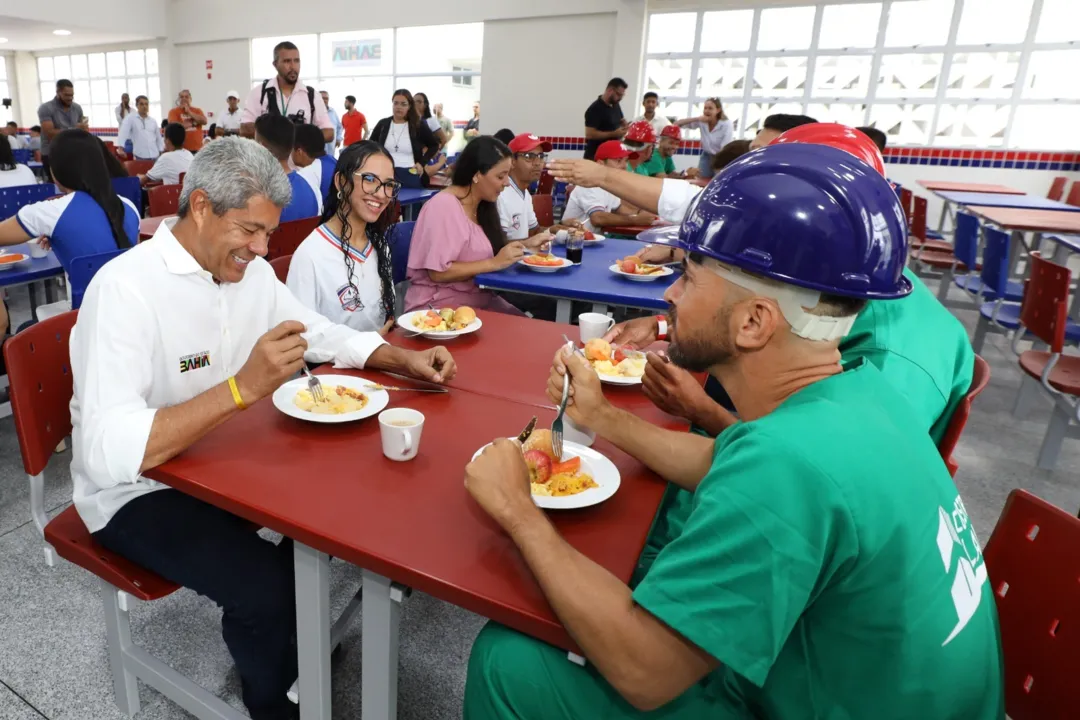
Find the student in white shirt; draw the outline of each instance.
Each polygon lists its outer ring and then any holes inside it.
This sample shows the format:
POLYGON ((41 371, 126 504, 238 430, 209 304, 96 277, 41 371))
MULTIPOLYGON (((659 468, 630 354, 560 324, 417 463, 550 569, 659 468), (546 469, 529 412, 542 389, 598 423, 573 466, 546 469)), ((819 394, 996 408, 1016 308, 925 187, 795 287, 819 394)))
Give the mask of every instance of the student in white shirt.
MULTIPOLYGON (((513 163, 510 173, 508 186, 501 192, 497 204, 502 228, 509 240, 523 240, 546 233, 552 233, 561 229, 582 228, 580 221, 571 220, 565 225, 540 226, 536 216, 529 187, 540 178, 547 155, 553 146, 530 133, 516 135, 507 145, 513 154, 513 163)), ((545 237, 541 241, 528 244, 531 248, 550 241, 550 237, 545 237)))
POLYGON ((672 124, 668 118, 657 114, 657 110, 659 98, 657 93, 650 91, 645 94, 643 98, 643 105, 644 113, 633 120, 636 122, 642 120, 649 122, 658 138, 660 136, 663 129, 672 124))
POLYGON ((2 132, 0 130, 0 134, 6 134, 8 144, 12 150, 17 150, 26 149, 27 145, 18 135, 18 125, 13 121, 9 121, 2 132))
POLYGON ((227 109, 223 112, 220 121, 216 124, 221 128, 225 130, 226 135, 236 135, 240 134, 241 126, 241 120, 243 112, 239 106, 240 97, 238 92, 234 90, 230 90, 227 95, 227 109))
POLYGON ((165 148, 164 142, 158 121, 148 114, 149 108, 149 99, 143 95, 139 95, 136 99, 137 112, 126 116, 120 127, 118 138, 118 144, 123 148, 129 140, 132 144, 132 152, 136 160, 156 160, 165 148))
POLYGON ((0 140, 0 187, 13 187, 37 184, 37 180, 33 172, 27 165, 16 163, 12 149, 7 143, 0 140))
POLYGON ((386 333, 394 321, 395 295, 387 234, 393 221, 388 210, 401 186, 395 179, 392 158, 382 146, 370 141, 360 141, 343 150, 332 178, 332 191, 322 216, 323 223, 302 242, 293 254, 287 279, 287 286, 301 303, 332 321, 361 331, 386 333))
POLYGON ((296 712, 285 695, 297 675, 296 630, 291 540, 274 546, 230 513, 143 477, 142 473, 175 457, 223 422, 271 393, 309 361, 391 370, 442 383, 455 374, 454 361, 444 347, 417 353, 389 346, 378 333, 361 333, 330 321, 299 303, 262 258, 290 191, 284 172, 269 152, 247 139, 227 138, 205 147, 193 161, 179 203, 179 218, 162 223, 154 237, 111 261, 92 280, 71 336, 70 351, 74 383, 72 418, 74 505, 89 530, 102 545, 144 567, 210 598, 223 607, 222 632, 239 672, 244 702, 253 720, 279 720, 296 712))
MULTIPOLYGON (((592 186, 578 186, 572 191, 563 214, 563 221, 579 220, 588 231, 597 231, 606 226, 634 226, 649 225, 657 218, 650 213, 638 211, 636 207, 624 202, 617 196, 597 184, 592 186)), ((582 161, 597 166, 599 173, 626 171, 628 159, 636 155, 628 150, 617 140, 609 140, 600 145, 596 152, 595 161, 582 161)), ((560 162, 556 161, 553 166, 560 162)))
POLYGON ((179 174, 187 172, 193 160, 193 154, 183 146, 186 139, 186 130, 178 123, 171 123, 165 127, 164 140, 165 152, 160 155, 151 169, 145 174, 139 174, 140 182, 145 185, 147 181, 159 181, 167 185, 174 185, 179 183, 179 174))

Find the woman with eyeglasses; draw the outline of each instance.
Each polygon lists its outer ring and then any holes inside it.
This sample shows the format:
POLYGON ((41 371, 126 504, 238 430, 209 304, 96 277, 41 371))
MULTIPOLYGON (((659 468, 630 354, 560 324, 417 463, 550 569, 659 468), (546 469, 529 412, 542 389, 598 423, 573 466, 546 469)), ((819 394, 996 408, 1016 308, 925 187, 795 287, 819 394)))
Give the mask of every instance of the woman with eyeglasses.
POLYGON ((698 174, 704 178, 710 178, 715 174, 712 166, 713 156, 734 139, 734 123, 726 116, 719 98, 710 98, 703 103, 703 116, 676 121, 675 125, 700 130, 701 153, 699 157, 698 174))
POLYGON ((389 153, 393 161, 395 178, 404 187, 415 188, 426 187, 430 184, 428 164, 439 152, 440 144, 425 122, 420 121, 412 94, 407 89, 398 89, 393 94, 393 113, 391 117, 384 118, 377 123, 369 139, 384 147, 389 153))
POLYGON ((321 219, 323 223, 299 245, 292 257, 286 285, 303 304, 334 322, 362 331, 387 332, 393 324, 395 301, 390 254, 387 233, 392 222, 389 209, 401 186, 394 178, 394 167, 389 152, 372 141, 361 141, 346 148, 338 159, 334 174, 332 189, 321 219))
POLYGON ((512 163, 512 153, 505 144, 489 136, 479 136, 464 148, 455 166, 450 186, 429 200, 422 208, 411 239, 407 275, 411 283, 405 297, 405 309, 409 311, 433 305, 438 308, 466 306, 521 315, 521 311, 503 298, 478 288, 474 279, 476 275, 506 269, 521 259, 527 246, 540 246, 548 236, 539 235, 520 241, 509 240, 503 230, 497 205, 500 195, 508 185, 512 163))

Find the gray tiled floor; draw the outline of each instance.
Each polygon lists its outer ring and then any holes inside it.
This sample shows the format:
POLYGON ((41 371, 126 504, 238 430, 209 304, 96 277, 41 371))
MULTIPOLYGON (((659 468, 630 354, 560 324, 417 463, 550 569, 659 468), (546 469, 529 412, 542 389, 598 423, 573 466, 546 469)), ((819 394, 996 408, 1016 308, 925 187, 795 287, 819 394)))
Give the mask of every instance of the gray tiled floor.
MULTIPOLYGON (((64 562, 52 570, 44 565, 40 541, 28 519, 27 491, 11 418, 0 421, 0 609, 0 720, 122 720, 113 703, 96 580, 87 573, 64 562)), ((1013 420, 1010 413, 1021 375, 1002 336, 991 336, 983 353, 993 370, 990 386, 978 400, 956 456, 961 468, 956 479, 980 537, 987 539, 1009 490, 1021 486, 1070 511, 1080 507, 1080 441, 1067 442, 1055 472, 1037 470, 1034 459, 1050 412, 1044 400, 1022 421, 1013 420)), ((427 596, 415 594, 403 605, 399 716, 427 720, 459 717, 468 649, 484 620, 427 596)), ((136 641, 210 690, 239 707, 238 680, 219 634, 219 612, 212 604, 187 590, 157 602, 137 605, 131 616, 136 641)), ((333 696, 335 718, 358 718, 360 666, 359 623, 355 623, 334 663, 333 696)), ((55 458, 46 479, 49 507, 61 510, 70 498, 69 453, 55 458)), ((168 720, 191 717, 169 701, 143 686, 141 719, 168 720)), ((357 584, 358 571, 339 562, 332 563, 332 593, 336 607, 344 606, 357 584)), ((12 293, 11 304, 16 322, 26 318, 25 294, 12 293)), ((974 325, 975 312, 969 310, 956 312, 970 329, 974 325)))

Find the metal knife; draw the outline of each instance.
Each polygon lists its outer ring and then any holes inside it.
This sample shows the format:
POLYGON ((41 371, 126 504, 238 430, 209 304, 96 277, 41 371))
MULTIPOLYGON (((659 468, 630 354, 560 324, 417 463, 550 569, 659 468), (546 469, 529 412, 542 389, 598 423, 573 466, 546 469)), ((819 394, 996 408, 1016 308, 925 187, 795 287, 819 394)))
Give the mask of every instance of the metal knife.
POLYGON ((523 444, 531 435, 535 427, 537 420, 537 416, 533 416, 530 421, 522 432, 517 438, 518 442, 523 444))

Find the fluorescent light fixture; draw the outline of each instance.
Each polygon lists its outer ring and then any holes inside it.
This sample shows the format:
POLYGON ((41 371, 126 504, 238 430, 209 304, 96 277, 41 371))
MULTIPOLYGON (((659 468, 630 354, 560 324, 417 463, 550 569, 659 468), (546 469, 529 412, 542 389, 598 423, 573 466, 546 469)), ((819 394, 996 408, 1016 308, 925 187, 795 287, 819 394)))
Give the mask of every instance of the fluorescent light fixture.
POLYGON ((53 35, 62 36, 66 36, 71 35, 71 31, 64 29, 57 29, 53 31, 53 35))

